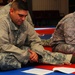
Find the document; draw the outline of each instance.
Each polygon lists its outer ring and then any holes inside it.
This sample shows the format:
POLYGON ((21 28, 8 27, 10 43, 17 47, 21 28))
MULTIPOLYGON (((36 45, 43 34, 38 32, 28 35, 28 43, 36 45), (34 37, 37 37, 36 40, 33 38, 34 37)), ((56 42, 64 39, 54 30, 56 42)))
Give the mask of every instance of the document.
POLYGON ((23 71, 21 72, 28 73, 38 75, 45 75, 46 74, 54 72, 50 70, 41 69, 37 68, 33 68, 28 70, 23 71))
POLYGON ((68 74, 75 72, 75 68, 71 68, 65 67, 57 67, 53 68, 53 71, 57 71, 62 72, 68 74))
POLYGON ((51 73, 57 71, 57 72, 61 72, 66 74, 70 74, 74 72, 75 72, 75 68, 63 67, 55 67, 51 70, 42 69, 38 68, 34 68, 22 71, 24 73, 26 73, 38 75, 43 75, 51 73))

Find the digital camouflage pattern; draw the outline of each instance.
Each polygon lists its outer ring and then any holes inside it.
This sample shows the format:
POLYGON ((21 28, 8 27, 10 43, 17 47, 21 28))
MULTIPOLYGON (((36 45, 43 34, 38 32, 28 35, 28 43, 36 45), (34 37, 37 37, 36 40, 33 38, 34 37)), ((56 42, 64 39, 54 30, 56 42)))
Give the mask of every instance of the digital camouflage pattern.
POLYGON ((40 60, 42 63, 49 64, 58 65, 63 64, 67 63, 66 64, 70 63, 70 61, 72 57, 72 55, 70 54, 66 55, 61 53, 54 52, 56 53, 49 52, 51 51, 44 50, 44 54, 42 59, 40 60))
POLYGON ((50 46, 52 47, 53 51, 57 52, 68 53, 66 54, 71 53, 71 54, 74 53, 75 55, 75 12, 71 13, 67 15, 59 21, 54 32, 55 33, 53 33, 51 38, 47 40, 44 40, 44 43, 42 40, 42 45, 45 46, 45 45, 50 46))
POLYGON ((53 47, 53 51, 56 51, 64 53, 75 53, 75 12, 74 12, 72 13, 71 13, 67 15, 59 21, 57 27, 56 25, 56 29, 51 39, 50 45, 53 47))
POLYGON ((73 45, 65 44, 58 44, 57 46, 53 48, 54 53, 55 52, 59 52, 69 54, 75 54, 75 47, 73 45))
POLYGON ((50 46, 50 39, 41 39, 41 44, 44 46, 50 46))
MULTIPOLYGON (((54 53, 44 50, 43 54, 44 52, 44 54, 42 58, 40 60, 39 58, 39 63, 52 64, 57 65, 66 64, 64 63, 69 64, 70 64, 70 63, 72 56, 73 55, 67 55, 60 53, 56 53, 58 52, 54 53)), ((18 60, 14 55, 13 53, 0 53, 0 71, 5 71, 10 70, 17 69, 21 68, 21 64, 22 64, 20 61, 22 60, 18 61, 18 60)), ((25 64, 24 62, 22 63, 26 65, 26 63, 25 64)), ((29 59, 28 58, 28 60, 29 60, 29 59)))
POLYGON ((0 71, 3 71, 16 69, 21 68, 21 63, 17 60, 15 56, 14 57, 12 53, 0 53, 0 71))

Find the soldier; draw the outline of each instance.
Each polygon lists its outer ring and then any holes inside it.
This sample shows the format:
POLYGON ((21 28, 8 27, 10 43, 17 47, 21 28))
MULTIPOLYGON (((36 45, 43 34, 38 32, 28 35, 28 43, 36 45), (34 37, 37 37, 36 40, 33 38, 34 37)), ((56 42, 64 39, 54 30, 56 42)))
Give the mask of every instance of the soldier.
POLYGON ((72 13, 71 13, 67 15, 59 21, 53 34, 51 38, 50 37, 50 42, 48 42, 48 45, 52 47, 54 52, 60 52, 68 54, 75 54, 75 33, 74 35, 75 31, 75 12, 74 12, 72 13))
MULTIPOLYGON (((9 1, 8 4, 0 8, 0 16, 4 15, 5 14, 9 14, 9 12, 11 5, 13 2, 14 1, 16 0, 7 0, 9 1)), ((34 26, 34 24, 30 15, 29 11, 28 10, 28 15, 26 17, 26 21, 28 21, 33 28, 34 26)), ((43 46, 44 44, 44 42, 45 40, 46 42, 45 38, 43 42, 42 38, 41 40, 42 40, 41 43, 43 46)), ((26 43, 27 41, 26 45, 29 45, 29 42, 27 40, 26 43)), ((39 36, 43 36, 38 33, 37 34, 39 36)), ((22 0, 25 1, 27 0, 22 0)))
POLYGON ((41 41, 40 39, 34 30, 34 28, 26 21, 25 20, 28 13, 27 4, 27 3, 21 0, 17 0, 13 2, 10 8, 9 14, 3 15, 0 17, 0 70, 3 71, 17 69, 23 67, 20 65, 24 64, 24 67, 28 62, 33 63, 33 62, 38 63, 52 64, 56 65, 65 64, 75 63, 75 56, 74 56, 71 54, 67 54, 67 55, 60 53, 53 53, 46 50, 45 51, 42 45, 41 46, 41 41), (25 45, 26 38, 28 38, 28 40, 30 43, 28 47, 25 46, 25 45))

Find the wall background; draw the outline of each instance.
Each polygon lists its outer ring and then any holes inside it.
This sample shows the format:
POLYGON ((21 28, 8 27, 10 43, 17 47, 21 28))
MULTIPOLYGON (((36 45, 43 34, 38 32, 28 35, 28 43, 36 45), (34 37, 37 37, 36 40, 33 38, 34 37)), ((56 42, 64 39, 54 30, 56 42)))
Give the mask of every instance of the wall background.
POLYGON ((35 10, 39 10, 37 11, 42 10, 59 10, 61 16, 62 15, 67 15, 65 14, 69 13, 68 0, 32 0, 32 10, 34 11, 35 10))
MULTIPOLYGON (((33 11, 38 10, 36 11, 43 10, 59 10, 61 16, 66 15, 68 12, 69 14, 69 0, 27 0, 28 2, 29 9, 31 14, 32 12, 30 11, 33 11)), ((4 2, 4 4, 5 4, 7 0, 0 0, 0 3, 4 2)))

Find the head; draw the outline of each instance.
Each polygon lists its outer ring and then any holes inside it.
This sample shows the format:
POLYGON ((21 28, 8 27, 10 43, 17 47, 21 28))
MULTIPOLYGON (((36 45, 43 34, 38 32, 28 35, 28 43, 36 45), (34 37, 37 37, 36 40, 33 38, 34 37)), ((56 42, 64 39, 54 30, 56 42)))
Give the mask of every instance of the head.
POLYGON ((15 0, 12 4, 10 10, 10 15, 11 19, 15 24, 20 26, 24 21, 25 20, 28 13, 28 11, 27 2, 26 2, 22 0, 15 0))

